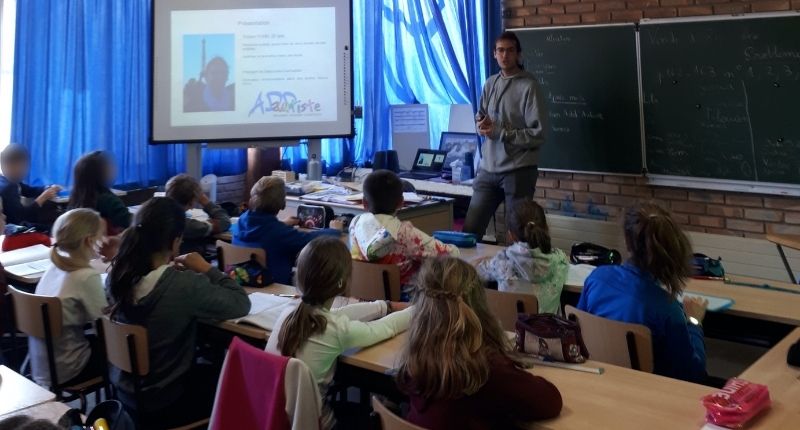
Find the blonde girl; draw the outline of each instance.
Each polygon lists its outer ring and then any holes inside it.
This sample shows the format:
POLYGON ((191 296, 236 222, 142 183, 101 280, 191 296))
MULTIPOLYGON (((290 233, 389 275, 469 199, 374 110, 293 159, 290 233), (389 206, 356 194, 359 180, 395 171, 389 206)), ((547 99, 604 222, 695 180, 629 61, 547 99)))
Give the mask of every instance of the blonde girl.
POLYGON ((399 386, 410 395, 411 409, 408 419, 417 425, 432 430, 458 428, 481 429, 514 428, 516 422, 555 417, 561 411, 562 400, 557 388, 547 381, 519 368, 509 356, 509 342, 498 321, 489 311, 482 282, 474 268, 461 260, 450 257, 427 260, 420 271, 413 303, 415 310, 409 330, 409 339, 401 357, 398 375, 399 386))
MULTIPOLYGON (((62 303, 63 335, 54 340, 54 351, 58 381, 63 384, 69 381, 81 381, 101 374, 103 357, 95 336, 85 334, 84 327, 102 315, 107 303, 100 274, 97 270, 91 267, 91 260, 97 257, 96 248, 105 231, 105 225, 98 213, 90 209, 73 209, 60 216, 56 221, 52 230, 55 242, 51 249, 50 258, 53 264, 44 274, 36 287, 36 294, 59 298, 62 303)), ((34 380, 41 385, 48 386, 52 383, 48 365, 47 351, 43 339, 29 338, 29 347, 34 380)))

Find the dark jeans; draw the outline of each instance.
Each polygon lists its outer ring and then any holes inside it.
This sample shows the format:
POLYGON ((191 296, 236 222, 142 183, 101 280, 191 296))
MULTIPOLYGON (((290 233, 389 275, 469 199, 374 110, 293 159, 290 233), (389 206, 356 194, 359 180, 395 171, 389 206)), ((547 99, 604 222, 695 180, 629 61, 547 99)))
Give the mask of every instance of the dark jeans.
POLYGON ((532 166, 504 173, 490 173, 480 169, 473 185, 473 192, 463 230, 464 232, 476 234, 479 239, 484 236, 489 222, 501 203, 505 202, 507 218, 512 204, 516 199, 532 199, 538 178, 538 166, 532 166))

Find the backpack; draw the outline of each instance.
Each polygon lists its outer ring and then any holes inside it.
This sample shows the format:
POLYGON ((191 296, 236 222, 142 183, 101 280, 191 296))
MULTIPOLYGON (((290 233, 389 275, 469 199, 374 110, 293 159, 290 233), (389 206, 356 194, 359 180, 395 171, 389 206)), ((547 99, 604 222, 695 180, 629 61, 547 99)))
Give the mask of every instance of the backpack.
POLYGON ((251 287, 260 288, 273 284, 273 277, 271 271, 266 267, 262 266, 253 254, 249 261, 228 266, 225 269, 225 273, 243 287, 251 287))
POLYGON ((697 277, 708 277, 723 278, 726 274, 721 262, 721 257, 715 260, 704 254, 696 253, 693 256, 691 265, 692 267, 692 276, 697 277))
POLYGON ((620 252, 614 249, 610 249, 599 245, 587 242, 573 244, 570 254, 570 262, 573 264, 588 264, 593 266, 614 265, 620 265, 622 261, 622 257, 620 252))
POLYGON ((579 324, 554 314, 519 314, 516 324, 516 346, 518 351, 539 356, 546 360, 551 360, 570 363, 583 363, 589 358, 589 353, 583 341, 579 324))

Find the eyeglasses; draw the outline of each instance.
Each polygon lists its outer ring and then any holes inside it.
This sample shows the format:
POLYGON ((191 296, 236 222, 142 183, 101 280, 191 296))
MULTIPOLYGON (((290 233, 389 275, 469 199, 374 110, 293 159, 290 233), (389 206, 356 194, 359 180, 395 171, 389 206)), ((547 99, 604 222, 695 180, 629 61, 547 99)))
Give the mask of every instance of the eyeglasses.
POLYGON ((517 51, 516 47, 505 48, 499 47, 501 48, 495 48, 495 52, 498 54, 502 54, 500 55, 507 53, 512 54, 517 52, 517 51))

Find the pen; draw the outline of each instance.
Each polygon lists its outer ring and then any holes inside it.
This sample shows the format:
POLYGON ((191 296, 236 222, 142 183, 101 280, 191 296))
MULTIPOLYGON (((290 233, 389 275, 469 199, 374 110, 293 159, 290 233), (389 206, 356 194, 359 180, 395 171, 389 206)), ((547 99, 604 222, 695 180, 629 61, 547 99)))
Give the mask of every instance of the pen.
POLYGON ((588 373, 596 374, 600 375, 604 373, 604 369, 599 367, 592 367, 569 363, 558 362, 550 360, 545 360, 534 358, 533 363, 543 366, 559 368, 583 372, 588 373))

